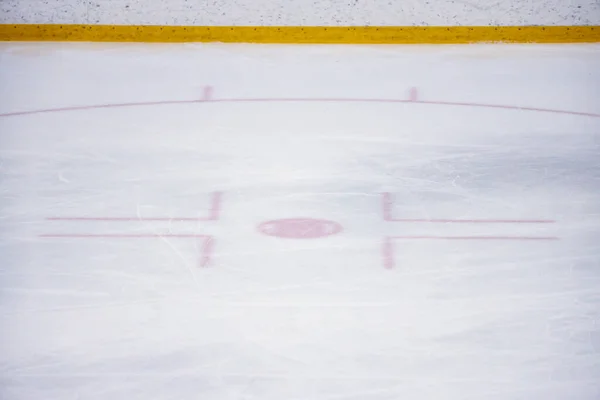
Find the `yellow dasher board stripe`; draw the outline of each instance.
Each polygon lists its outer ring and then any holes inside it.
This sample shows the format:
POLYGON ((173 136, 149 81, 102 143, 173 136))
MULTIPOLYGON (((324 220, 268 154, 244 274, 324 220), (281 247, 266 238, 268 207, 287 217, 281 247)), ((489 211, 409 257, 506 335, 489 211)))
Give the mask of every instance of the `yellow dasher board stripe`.
POLYGON ((317 26, 150 26, 116 25, 2 24, 0 28, 0 41, 59 41, 112 42, 222 42, 249 43, 329 44, 453 44, 497 42, 514 43, 569 43, 600 42, 600 26, 396 26, 377 27, 370 26, 335 27, 317 26))

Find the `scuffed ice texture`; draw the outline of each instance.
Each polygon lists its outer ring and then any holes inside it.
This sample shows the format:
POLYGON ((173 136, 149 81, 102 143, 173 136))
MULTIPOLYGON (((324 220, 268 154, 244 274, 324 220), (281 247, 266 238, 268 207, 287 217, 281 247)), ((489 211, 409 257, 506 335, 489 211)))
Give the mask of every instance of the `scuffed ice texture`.
MULTIPOLYGON (((418 103, 256 101, 195 103, 103 108, 0 117, 0 399, 162 400, 171 399, 249 400, 359 399, 380 400, 595 400, 600 398, 600 155, 600 118, 562 113, 418 103), (308 240, 281 239, 260 234, 256 226, 267 220, 304 217, 337 221, 344 229, 338 235, 308 240), (382 246, 387 236, 486 236, 559 237, 553 241, 490 240, 392 240, 394 269, 385 269, 382 246), (552 223, 420 223, 384 221, 383 192, 392 194, 391 214, 394 219, 463 219, 556 220, 552 223), (210 267, 199 268, 204 242, 167 234, 212 235, 215 239, 210 267), (95 237, 45 238, 42 234, 154 234, 160 237, 95 237), (223 192, 217 221, 180 221, 175 218, 207 218, 214 207, 214 192, 223 192), (59 221, 51 217, 130 217, 131 221, 59 221)), ((1 114, 52 108, 201 99, 206 85, 213 85, 212 99, 303 98, 406 99, 413 86, 419 100, 532 107, 600 114, 600 50, 599 46, 329 47, 190 45, 4 45, 0 47, 1 114)))

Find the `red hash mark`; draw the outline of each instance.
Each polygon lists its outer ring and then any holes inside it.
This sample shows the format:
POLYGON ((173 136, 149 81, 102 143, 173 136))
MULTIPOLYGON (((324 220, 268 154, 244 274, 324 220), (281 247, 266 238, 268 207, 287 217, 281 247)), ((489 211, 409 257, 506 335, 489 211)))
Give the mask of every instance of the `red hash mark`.
MULTIPOLYGON (((179 234, 169 233, 165 234, 155 233, 135 233, 131 234, 125 233, 50 233, 38 235, 39 237, 46 238, 96 239, 130 239, 161 238, 181 238, 194 239, 198 241, 200 245, 200 250, 199 267, 206 267, 210 265, 212 260, 214 248, 216 240, 213 236, 201 234, 179 234)), ((222 192, 214 192, 211 196, 211 203, 206 217, 171 217, 151 218, 129 217, 51 217, 46 219, 52 221, 80 221, 78 222, 105 221, 122 222, 131 221, 218 221, 221 212, 222 196, 222 192)))
MULTIPOLYGON (((405 236, 391 236, 384 239, 382 250, 383 264, 386 269, 390 269, 394 268, 394 257, 393 240, 450 240, 455 241, 459 240, 496 241, 546 241, 559 240, 559 237, 543 236, 450 236, 407 235, 405 236)), ((536 219, 426 219, 404 218, 396 218, 392 216, 393 200, 391 193, 382 193, 382 212, 384 221, 391 222, 418 223, 452 223, 475 224, 543 224, 554 223, 554 220, 536 219)))
POLYGON ((211 101, 213 96, 213 87, 211 86, 206 86, 204 87, 203 88, 202 101, 211 101))
POLYGON ((409 101, 414 102, 418 101, 418 89, 415 87, 411 87, 409 91, 409 101))

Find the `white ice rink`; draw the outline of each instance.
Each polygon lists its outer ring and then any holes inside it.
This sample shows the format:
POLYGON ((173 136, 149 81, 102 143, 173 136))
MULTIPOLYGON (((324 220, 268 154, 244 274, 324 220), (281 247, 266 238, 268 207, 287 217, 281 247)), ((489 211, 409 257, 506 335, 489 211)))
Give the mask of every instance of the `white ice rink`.
POLYGON ((600 400, 600 45, 527 46, 520 45, 332 47, 323 46, 37 44, 1 44, 0 53, 0 400, 600 400))

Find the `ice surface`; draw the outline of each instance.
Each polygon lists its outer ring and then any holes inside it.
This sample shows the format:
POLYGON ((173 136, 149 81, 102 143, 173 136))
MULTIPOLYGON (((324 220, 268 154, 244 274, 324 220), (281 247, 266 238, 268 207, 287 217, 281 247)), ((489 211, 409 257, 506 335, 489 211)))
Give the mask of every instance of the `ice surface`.
POLYGON ((348 46, 5 44, 0 46, 0 115, 0 399, 154 400, 179 399, 226 400, 359 400, 598 400, 600 394, 600 45, 526 46, 348 46), (267 233, 298 235, 299 239, 266 235, 258 228, 268 220, 267 233), (338 223, 342 231, 335 234, 326 223, 338 223), (303 219, 295 226, 280 220, 303 219))

